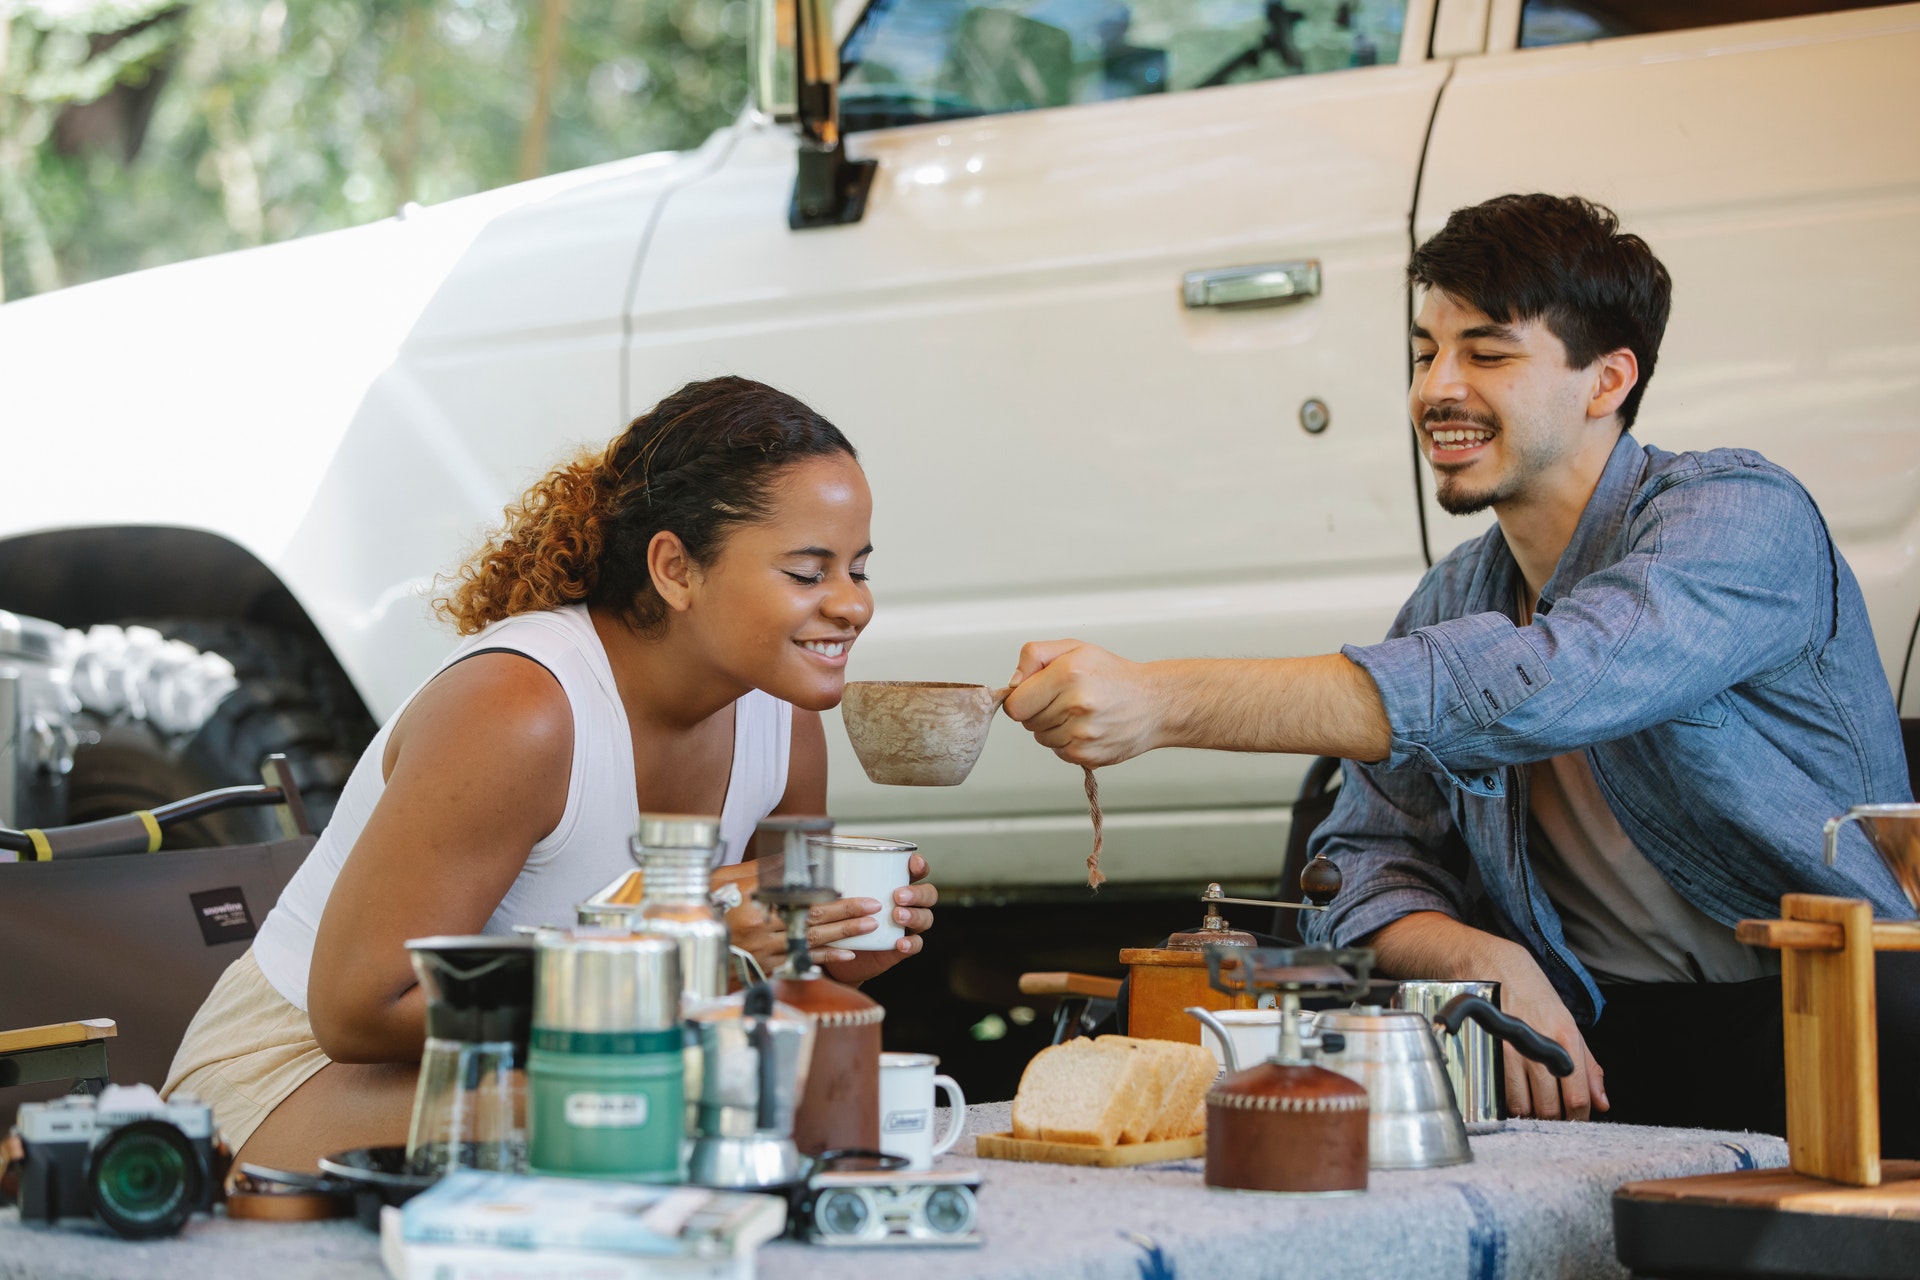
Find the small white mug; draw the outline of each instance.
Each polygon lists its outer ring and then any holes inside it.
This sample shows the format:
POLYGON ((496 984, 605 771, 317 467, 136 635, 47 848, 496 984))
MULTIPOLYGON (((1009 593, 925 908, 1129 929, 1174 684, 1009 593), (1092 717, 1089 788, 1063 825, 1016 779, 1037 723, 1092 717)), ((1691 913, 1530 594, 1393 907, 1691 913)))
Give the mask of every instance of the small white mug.
POLYGON ((893 914, 899 909, 893 894, 910 884, 909 862, 918 845, 904 841, 870 837, 837 835, 808 841, 827 844, 832 849, 834 885, 841 898, 872 898, 882 903, 882 909, 874 918, 878 926, 871 932, 842 939, 829 945, 857 951, 891 951, 906 932, 893 914))
POLYGON ((884 1052, 880 1055, 880 1148, 885 1153, 908 1158, 910 1170, 928 1170, 934 1157, 951 1150, 966 1127, 966 1101, 960 1088, 950 1076, 934 1073, 939 1059, 932 1054, 884 1052), (936 1142, 933 1135, 935 1089, 945 1089, 950 1110, 946 1132, 936 1142))

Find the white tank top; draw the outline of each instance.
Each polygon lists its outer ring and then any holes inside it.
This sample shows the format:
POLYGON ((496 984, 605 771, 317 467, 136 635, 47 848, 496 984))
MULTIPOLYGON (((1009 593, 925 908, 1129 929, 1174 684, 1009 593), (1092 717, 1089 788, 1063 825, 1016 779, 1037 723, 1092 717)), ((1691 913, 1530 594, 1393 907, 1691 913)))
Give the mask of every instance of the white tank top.
MULTIPOLYGON (((633 867, 628 845, 639 819, 631 733, 609 662, 583 605, 504 618, 459 644, 434 675, 481 649, 508 649, 536 660, 557 678, 570 704, 575 734, 565 809, 556 828, 532 847, 523 867, 483 930, 503 934, 517 925, 571 924, 575 906, 633 867)), ((392 728, 408 704, 403 703, 377 734, 357 763, 326 829, 261 926, 252 948, 263 975, 288 1002, 306 1009, 308 977, 319 920, 340 870, 384 791, 383 757, 392 728)), ((757 824, 777 805, 786 788, 791 740, 792 706, 756 689, 736 702, 731 773, 722 814, 722 864, 741 861, 757 824)))

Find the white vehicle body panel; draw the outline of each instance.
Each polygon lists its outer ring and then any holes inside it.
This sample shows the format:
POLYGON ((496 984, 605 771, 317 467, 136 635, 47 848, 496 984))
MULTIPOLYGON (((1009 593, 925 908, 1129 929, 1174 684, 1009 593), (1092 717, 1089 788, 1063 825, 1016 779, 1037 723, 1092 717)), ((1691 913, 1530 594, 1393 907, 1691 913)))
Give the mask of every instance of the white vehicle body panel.
MULTIPOLYGON (((517 186, 348 232, 131 275, 0 308, 0 443, 15 483, 0 510, 0 540, 61 527, 164 525, 209 529, 258 557, 305 607, 378 719, 387 716, 452 643, 425 605, 434 574, 454 568, 528 481, 690 378, 738 371, 795 391, 848 431, 874 481, 877 619, 856 650, 852 677, 1004 681, 1022 640, 1077 635, 1137 657, 1316 653, 1379 637, 1424 567, 1422 522, 1434 556, 1486 524, 1443 517, 1425 498, 1405 413, 1406 251, 1456 207, 1508 190, 1574 191, 1614 205, 1674 270, 1677 307, 1638 434, 1663 447, 1756 446, 1807 481, 1862 580, 1891 678, 1903 675, 1920 598, 1920 326, 1910 302, 1920 278, 1920 5, 1526 51, 1492 28, 1485 56, 1424 60, 1433 5, 1415 0, 1402 64, 852 135, 850 152, 880 161, 862 222, 796 234, 785 223, 796 145, 786 132, 742 124, 685 156, 650 156, 517 186), (1236 313, 1184 309, 1179 279, 1188 270, 1306 259, 1322 263, 1319 297, 1236 313), (1308 396, 1327 403, 1331 429, 1309 436, 1298 418, 1308 396)), ((922 840, 946 884, 1073 884, 1089 837, 1077 773, 1003 721, 962 789, 874 788, 832 727, 831 807, 849 826, 922 840)), ((1271 877, 1279 867, 1300 758, 1161 752, 1102 773, 1114 878, 1271 877)), ((1448 37, 1518 22, 1519 4, 1501 0, 1448 37)))

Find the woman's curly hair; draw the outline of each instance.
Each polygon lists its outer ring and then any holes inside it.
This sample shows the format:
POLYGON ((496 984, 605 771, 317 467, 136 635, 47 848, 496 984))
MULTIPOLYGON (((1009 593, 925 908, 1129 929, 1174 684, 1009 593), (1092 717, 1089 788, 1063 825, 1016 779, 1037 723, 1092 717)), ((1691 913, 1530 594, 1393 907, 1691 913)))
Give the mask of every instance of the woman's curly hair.
POLYGON ((579 603, 611 609, 643 632, 657 631, 666 621, 666 607, 653 586, 646 551, 656 533, 676 533, 696 565, 709 563, 731 529, 766 518, 774 485, 784 467, 803 458, 857 453, 837 428, 793 396, 746 378, 728 376, 687 384, 631 423, 605 450, 556 468, 506 509, 503 523, 477 554, 453 574, 453 588, 433 606, 467 636, 507 616, 579 603))

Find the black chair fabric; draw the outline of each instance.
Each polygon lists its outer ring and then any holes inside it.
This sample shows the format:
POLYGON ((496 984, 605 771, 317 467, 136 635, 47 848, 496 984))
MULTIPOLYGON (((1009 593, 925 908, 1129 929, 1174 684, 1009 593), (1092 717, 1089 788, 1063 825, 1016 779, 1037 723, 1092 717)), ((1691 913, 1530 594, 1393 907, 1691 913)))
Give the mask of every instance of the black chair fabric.
MULTIPOLYGON (((0 1028, 17 1028, 95 1017, 113 1018, 120 1034, 107 1043, 112 1082, 161 1084, 187 1025, 224 969, 247 950, 255 931, 315 842, 311 835, 271 843, 46 862, 0 863, 0 1028)), ((37 1085, 0 1090, 0 1134, 9 1129, 18 1104, 66 1092, 62 1085, 37 1085)))

